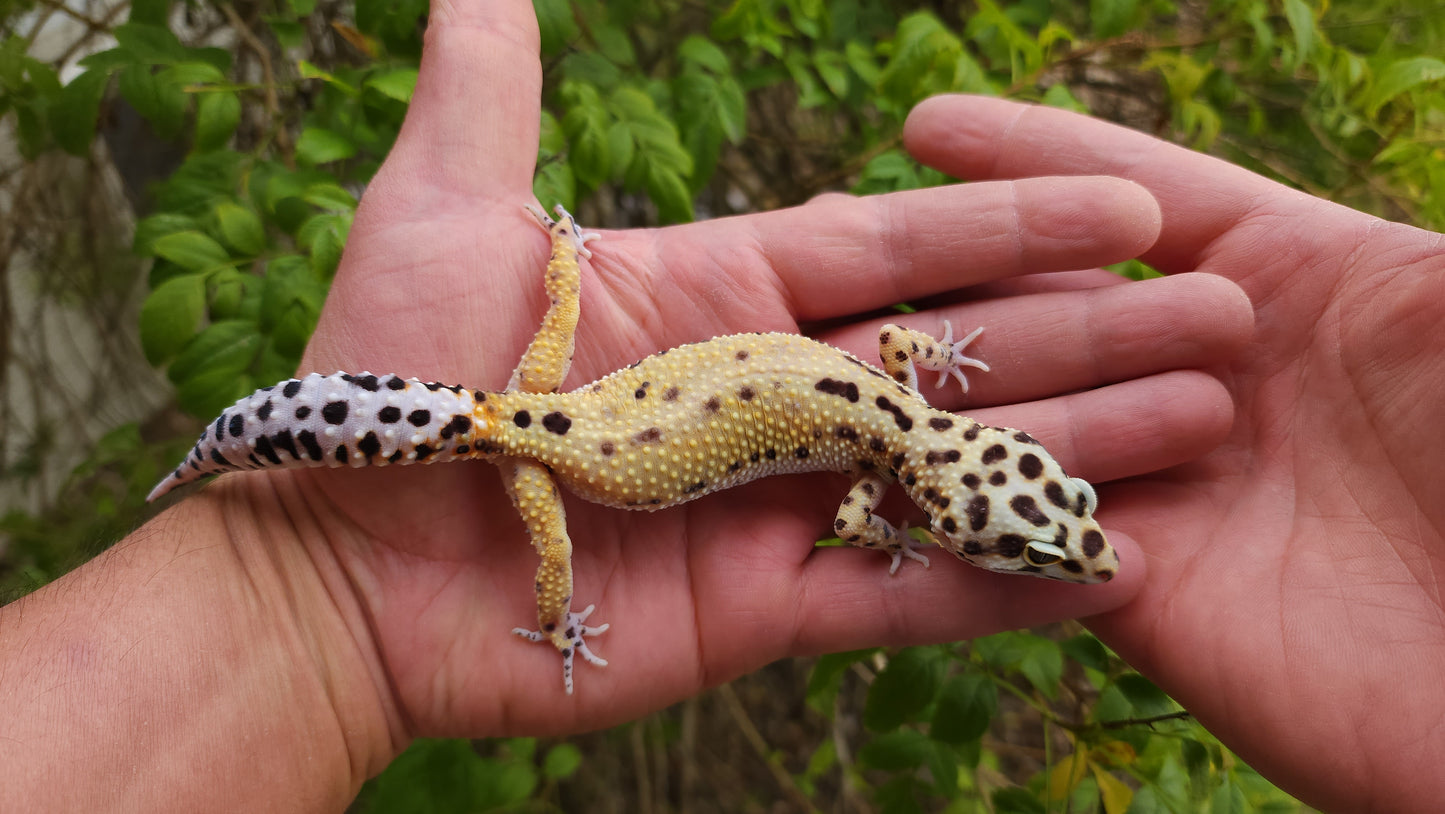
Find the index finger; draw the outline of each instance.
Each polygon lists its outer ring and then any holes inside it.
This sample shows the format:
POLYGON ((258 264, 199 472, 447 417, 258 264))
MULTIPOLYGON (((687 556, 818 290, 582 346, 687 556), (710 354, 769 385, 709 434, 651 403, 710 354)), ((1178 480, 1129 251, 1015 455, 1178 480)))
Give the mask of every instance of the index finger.
POLYGON ((1143 185, 1156 197, 1163 212, 1162 240, 1142 258, 1163 271, 1191 271, 1211 242, 1253 211, 1261 197, 1296 194, 1245 169, 1124 127, 1063 110, 984 97, 958 95, 934 97, 919 104, 910 115, 903 132, 907 150, 924 163, 961 178, 993 179, 1065 174, 1106 174, 1129 179, 1143 185))
POLYGON ((726 278, 743 254, 769 268, 795 319, 804 322, 848 315, 1019 274, 1083 269, 1132 258, 1153 244, 1159 231, 1159 207, 1146 190, 1130 182, 1108 177, 1063 177, 949 186, 864 197, 829 195, 801 207, 663 230, 658 236, 660 254, 672 240, 700 247, 690 270, 707 279, 726 278))

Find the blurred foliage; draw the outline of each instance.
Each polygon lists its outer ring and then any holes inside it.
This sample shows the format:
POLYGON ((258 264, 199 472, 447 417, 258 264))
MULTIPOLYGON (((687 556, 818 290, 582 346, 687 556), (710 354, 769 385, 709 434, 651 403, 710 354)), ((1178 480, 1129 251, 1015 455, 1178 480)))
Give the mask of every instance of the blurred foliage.
MULTIPOLYGON (((1326 7, 1299 0, 1021 0, 922 5, 874 0, 746 0, 662 3, 537 0, 546 84, 535 191, 542 202, 562 201, 593 226, 678 222, 796 204, 827 190, 880 193, 946 182, 899 150, 901 122, 918 100, 945 91, 992 94, 1084 111, 1213 153, 1313 194, 1435 230, 1445 225, 1440 139, 1445 82, 1445 18, 1427 0, 1337 0, 1326 7)), ((63 152, 82 167, 115 166, 136 209, 130 257, 148 263, 145 301, 131 311, 146 360, 165 369, 186 415, 116 428, 34 509, 0 516, 0 587, 9 595, 46 583, 140 521, 143 493, 187 444, 175 438, 238 397, 294 371, 336 267, 358 198, 395 138, 416 80, 426 8, 424 1, 131 2, 124 22, 111 6, 76 7, 0 1, 0 112, 22 160, 0 173, 8 193, 44 186, 30 172, 63 152), (114 146, 128 118, 168 154, 148 169, 114 146), (71 46, 35 57, 37 34, 58 17, 82 22, 71 46)), ((806 681, 776 667, 614 732, 548 745, 529 740, 419 743, 364 790, 358 810, 631 810, 680 806, 679 796, 699 789, 722 807, 901 811, 1098 812, 1297 810, 1297 805, 1241 764, 1168 699, 1085 632, 1005 633, 963 645, 822 657, 806 681), (740 775, 697 769, 731 744, 752 758, 740 775), (779 697, 806 698, 806 707, 769 708, 779 697), (668 787, 666 766, 683 779, 668 787)), ((59 430, 42 421, 28 438, 7 431, 0 485, 33 487, 59 430)), ((38 240, 47 223, 17 210, 0 232, 7 258, 16 254, 21 227, 35 268, 75 261, 73 239, 38 240)), ((59 309, 97 302, 100 290, 35 287, 59 309)), ((1119 269, 1134 278, 1150 272, 1135 261, 1119 269)))

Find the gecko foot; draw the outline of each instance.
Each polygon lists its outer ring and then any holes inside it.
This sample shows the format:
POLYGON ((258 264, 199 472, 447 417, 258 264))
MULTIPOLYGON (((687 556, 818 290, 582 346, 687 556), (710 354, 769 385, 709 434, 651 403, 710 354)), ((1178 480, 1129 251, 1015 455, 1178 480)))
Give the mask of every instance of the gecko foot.
MULTIPOLYGON (((891 557, 889 569, 889 576, 895 575, 905 558, 920 562, 926 568, 931 567, 929 559, 914 548, 915 539, 910 535, 910 530, 906 523, 896 530, 897 537, 902 543, 884 549, 891 557)), ((923 534, 929 534, 925 530, 923 534)))
POLYGON ((554 209, 558 216, 558 220, 554 220, 542 208, 530 203, 522 205, 538 222, 544 229, 550 232, 553 226, 560 221, 570 224, 570 239, 578 255, 589 260, 593 255, 586 245, 589 241, 601 239, 603 235, 595 232, 583 232, 569 212, 560 204, 555 205, 554 209))
POLYGON ((573 692, 573 669, 574 655, 580 653, 586 661, 597 666, 607 666, 608 662, 593 653, 587 645, 584 637, 600 634, 609 629, 610 624, 606 623, 598 626, 588 626, 583 624, 595 609, 595 605, 589 605, 579 613, 567 612, 564 629, 561 634, 530 630, 518 627, 511 630, 515 634, 533 642, 549 642, 555 645, 563 657, 563 672, 565 691, 570 696, 573 692))
POLYGON ((950 376, 956 378, 965 394, 969 391, 968 381, 962 370, 965 366, 975 368, 983 372, 989 372, 990 368, 985 362, 965 355, 962 351, 984 331, 981 325, 957 342, 953 341, 953 332, 950 321, 944 320, 945 332, 940 342, 949 352, 948 360, 941 369, 936 387, 943 387, 950 376))

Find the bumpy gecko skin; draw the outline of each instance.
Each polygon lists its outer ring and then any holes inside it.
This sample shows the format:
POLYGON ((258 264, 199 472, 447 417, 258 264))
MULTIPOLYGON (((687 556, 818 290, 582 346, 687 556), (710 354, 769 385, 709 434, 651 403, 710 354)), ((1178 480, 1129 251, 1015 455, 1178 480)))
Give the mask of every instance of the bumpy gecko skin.
POLYGON ((526 639, 551 642, 564 657, 564 686, 571 693, 573 654, 602 665, 584 639, 606 629, 582 624, 592 609, 572 613, 571 544, 556 483, 590 501, 619 508, 656 511, 768 475, 825 470, 850 473, 855 479, 833 526, 846 542, 890 553, 890 573, 906 558, 929 562, 912 547, 907 531, 873 514, 888 487, 897 481, 928 518, 930 537, 955 556, 992 571, 1024 573, 1077 583, 1107 582, 1117 571, 1119 561, 1094 519, 1095 493, 1084 480, 1068 477, 1043 447, 1022 431, 988 426, 932 408, 916 390, 916 366, 958 378, 966 389, 960 366, 987 367, 961 352, 977 332, 954 344, 950 325, 942 342, 896 325, 880 329, 882 371, 830 346, 793 334, 730 335, 667 350, 569 393, 554 392, 569 366, 577 316, 578 256, 588 239, 561 209, 558 222, 534 212, 553 237, 553 252, 546 275, 552 307, 506 391, 486 392, 384 375, 315 374, 281 383, 242 399, 206 429, 188 459, 150 495, 150 500, 209 474, 239 470, 305 466, 368 466, 481 458, 496 461, 542 560, 537 577, 539 631, 516 629, 526 639))

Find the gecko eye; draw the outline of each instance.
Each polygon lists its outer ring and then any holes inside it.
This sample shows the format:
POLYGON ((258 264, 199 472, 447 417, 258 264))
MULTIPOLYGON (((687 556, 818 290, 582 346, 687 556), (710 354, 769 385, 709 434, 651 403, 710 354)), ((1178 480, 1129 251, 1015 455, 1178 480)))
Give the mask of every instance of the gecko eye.
POLYGON ((1035 541, 1027 544, 1024 555, 1025 560, 1030 564, 1036 566, 1046 566, 1061 562, 1065 557, 1063 550, 1054 545, 1035 541))

